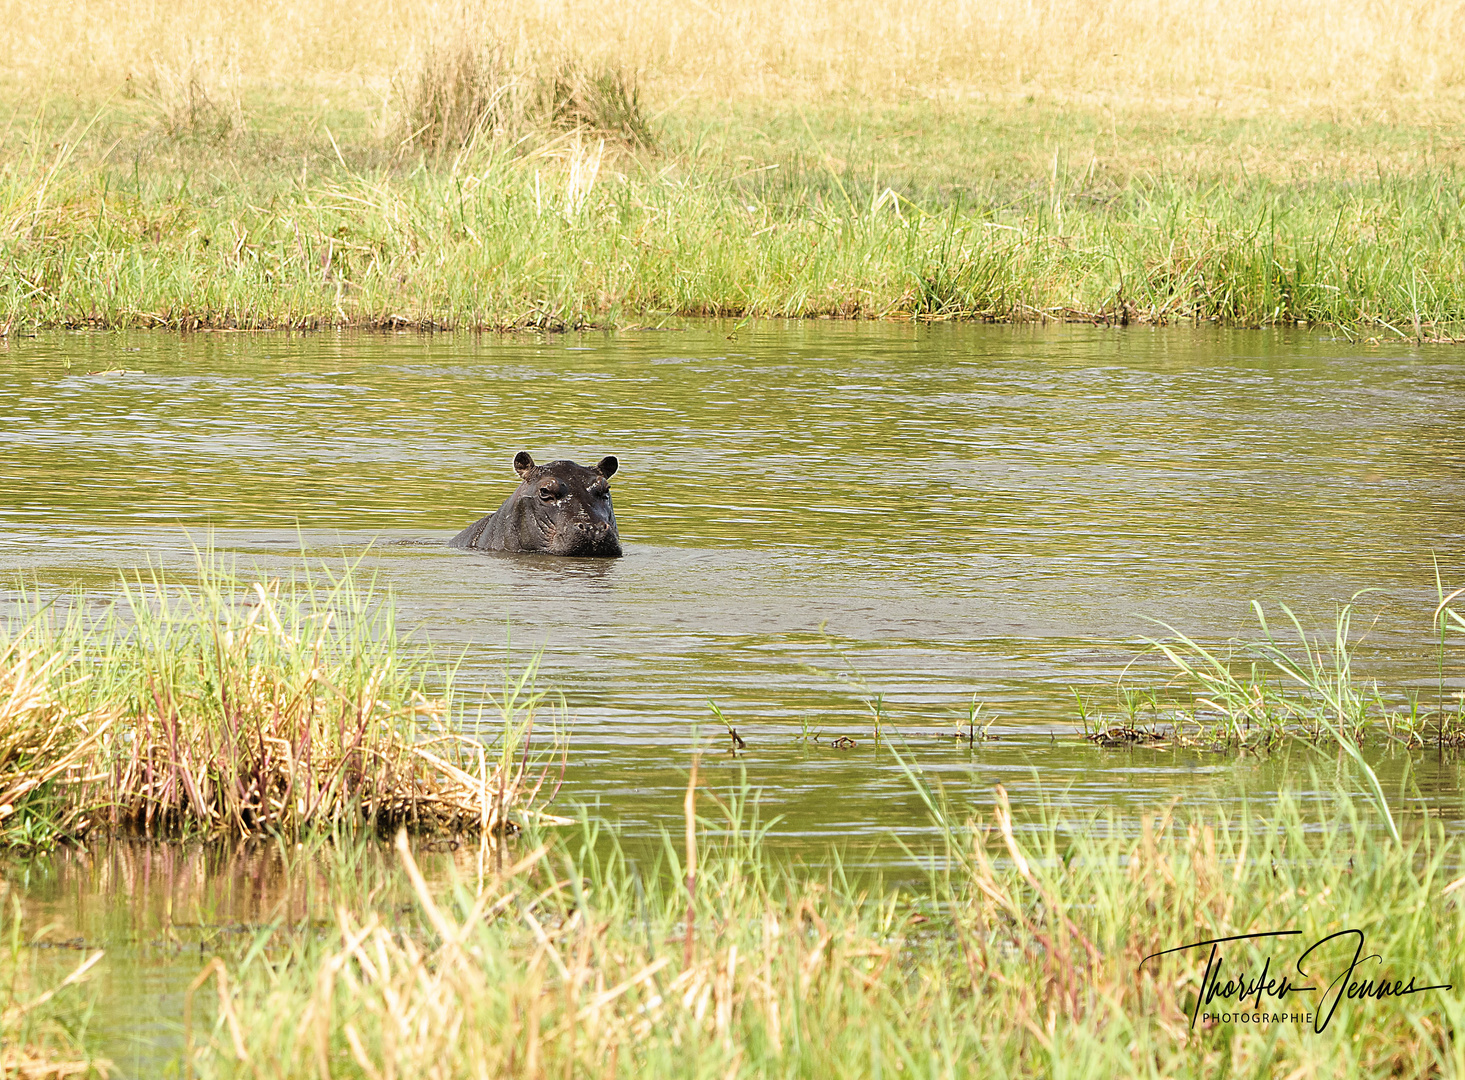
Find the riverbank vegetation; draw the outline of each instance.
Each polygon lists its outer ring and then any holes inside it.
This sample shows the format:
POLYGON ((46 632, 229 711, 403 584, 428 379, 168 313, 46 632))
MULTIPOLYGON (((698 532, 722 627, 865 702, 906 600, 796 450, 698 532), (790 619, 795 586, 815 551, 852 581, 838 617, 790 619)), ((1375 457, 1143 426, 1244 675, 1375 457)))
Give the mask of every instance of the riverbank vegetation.
POLYGON ((55 601, 0 637, 0 843, 10 847, 40 847, 93 832, 220 836, 299 834, 351 823, 389 834, 400 826, 424 834, 499 836, 532 815, 546 774, 527 747, 536 720, 544 727, 551 710, 533 684, 534 665, 508 679, 486 712, 469 715, 454 701, 450 667, 397 634, 391 605, 345 571, 336 577, 248 581, 204 559, 193 583, 168 582, 159 574, 124 584, 119 598, 98 612, 80 598, 55 601))
MULTIPOLYGON (((349 564, 285 580, 241 577, 204 552, 191 581, 169 581, 159 572, 122 580, 115 600, 92 605, 80 593, 40 603, 20 594, 31 615, 0 629, 0 847, 35 850, 93 835, 208 836, 296 835, 359 825, 384 836, 401 826, 429 836, 498 838, 544 816, 563 762, 564 706, 535 686, 537 660, 478 697, 475 713, 455 694, 453 665, 398 633, 392 601, 356 579, 349 564)), ((1440 584, 1431 622, 1437 634, 1437 688, 1385 687, 1359 673, 1353 603, 1341 605, 1330 640, 1312 635, 1284 605, 1282 633, 1275 632, 1261 604, 1253 604, 1263 637, 1213 645, 1178 634, 1151 643, 1170 671, 1143 662, 1117 687, 1118 709, 1105 708, 1098 693, 1078 694, 1075 721, 1082 736, 1101 746, 1273 753, 1293 742, 1351 759, 1379 816, 1395 836, 1399 829, 1361 748, 1456 750, 1465 740, 1465 705, 1456 687, 1454 636, 1465 629, 1459 597, 1440 584)), ((873 692, 866 702, 880 726, 881 697, 873 692)), ((978 737, 974 718, 961 735, 973 744, 978 737)), ((735 746, 740 740, 713 703, 735 746)))
POLYGON ((1079 698, 1080 721, 1089 740, 1111 746, 1158 742, 1241 751, 1274 750, 1290 738, 1355 751, 1372 737, 1412 750, 1426 746, 1458 748, 1465 740, 1465 697, 1459 690, 1450 638, 1465 628, 1457 605, 1465 589, 1446 594, 1438 583, 1439 601, 1430 621, 1437 632, 1437 684, 1432 690, 1385 688, 1356 674, 1354 656, 1362 637, 1354 629, 1355 603, 1340 605, 1330 640, 1308 632, 1288 606, 1280 606, 1281 633, 1275 631, 1261 603, 1252 603, 1262 636, 1255 640, 1237 640, 1224 647, 1203 644, 1181 634, 1153 641, 1153 650, 1168 662, 1174 674, 1163 684, 1149 687, 1119 686, 1120 715, 1091 709, 1092 703, 1079 698))
POLYGON ((652 324, 677 316, 781 316, 1323 323, 1366 335, 1430 340, 1460 333, 1465 311, 1460 121, 1465 115, 1465 72, 1450 11, 1422 3, 1387 17, 1367 2, 1237 12, 1197 0, 1178 6, 997 3, 929 9, 723 2, 704 7, 504 4, 366 5, 344 20, 329 3, 267 4, 248 16, 210 0, 170 9, 56 2, 6 10, 28 32, 8 42, 0 101, 0 328, 11 334, 55 326, 222 328, 353 326, 482 328, 652 324))
MULTIPOLYGON (((330 924, 277 918, 251 935, 214 935, 188 995, 182 1071, 203 1077, 569 1076, 1176 1076, 1241 1070, 1249 1075, 1460 1076, 1463 1072, 1459 986, 1465 945, 1460 843, 1431 818, 1392 843, 1340 792, 1305 810, 1293 799, 1231 819, 1188 818, 1173 805, 1130 824, 1010 806, 1002 789, 964 825, 927 792, 946 839, 903 883, 884 885, 835 864, 819 871, 783 864, 766 848, 746 790, 715 791, 698 784, 693 768, 685 817, 655 856, 633 859, 591 825, 547 842, 527 836, 509 851, 503 870, 428 885, 408 844, 398 840, 396 889, 371 874, 341 873, 330 924), (1205 941, 1279 931, 1293 935, 1229 941, 1215 958, 1205 941), (1279 980, 1311 988, 1278 994, 1279 980), (1357 953, 1373 958, 1349 971, 1357 953)), ((349 846, 322 848, 321 859, 350 861, 349 846)))

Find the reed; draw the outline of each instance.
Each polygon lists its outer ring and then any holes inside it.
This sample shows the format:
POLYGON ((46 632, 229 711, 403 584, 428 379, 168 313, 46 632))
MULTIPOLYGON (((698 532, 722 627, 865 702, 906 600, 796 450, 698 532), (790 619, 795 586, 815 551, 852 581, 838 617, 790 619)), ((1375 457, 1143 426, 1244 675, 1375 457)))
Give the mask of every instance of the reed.
POLYGON ((169 582, 160 572, 123 584, 121 596, 96 617, 78 602, 64 615, 51 605, 11 630, 0 658, 0 689, 10 690, 0 709, 0 786, 6 795, 3 838, 10 844, 39 842, 98 829, 159 834, 249 835, 264 832, 291 834, 352 824, 388 832, 402 825, 421 832, 482 835, 488 842, 535 812, 543 778, 528 740, 547 702, 533 687, 534 663, 507 684, 496 723, 466 715, 454 701, 450 675, 425 648, 410 646, 397 634, 391 606, 347 572, 325 577, 246 581, 203 557, 193 583, 169 582))
POLYGON ((69 824, 64 811, 58 822, 50 811, 54 811, 53 801, 44 797, 51 782, 75 769, 90 743, 84 729, 97 724, 75 721, 61 704, 49 677, 61 664, 57 654, 42 658, 40 648, 27 648, 22 641, 10 641, 0 657, 0 834, 6 847, 30 847, 46 845, 69 824))

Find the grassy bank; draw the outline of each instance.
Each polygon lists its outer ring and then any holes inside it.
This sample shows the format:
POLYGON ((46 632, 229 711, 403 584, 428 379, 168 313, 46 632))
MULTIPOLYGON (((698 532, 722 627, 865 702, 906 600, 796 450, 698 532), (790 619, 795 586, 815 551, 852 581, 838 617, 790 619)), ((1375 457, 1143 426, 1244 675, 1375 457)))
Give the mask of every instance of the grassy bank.
POLYGON ((395 173, 326 168, 327 176, 261 179, 253 190, 234 181, 154 175, 130 185, 102 169, 65 169, 55 176, 46 160, 11 172, 0 184, 0 208, 8 225, 0 244, 0 314, 12 333, 54 326, 205 328, 329 327, 542 328, 637 324, 680 315, 1130 321, 1206 320, 1248 325, 1325 323, 1392 338, 1433 338, 1456 333, 1465 313, 1462 213, 1450 176, 1433 174, 1291 189, 1263 183, 1205 187, 1169 178, 1135 179, 1115 191, 1090 192, 1086 164, 1056 179, 1052 192, 941 202, 909 199, 874 179, 832 172, 780 192, 712 169, 633 163, 609 177, 600 143, 569 143, 548 157, 489 159, 395 173))
POLYGON ((0 638, 0 844, 37 848, 96 831, 172 835, 290 834, 356 824, 387 833, 404 826, 420 833, 497 835, 533 813, 538 786, 526 743, 544 696, 533 689, 533 667, 504 685, 496 716, 466 716, 452 698, 451 668, 397 634, 390 604, 346 573, 336 577, 259 581, 238 578, 205 559, 192 583, 169 582, 158 576, 136 581, 100 613, 83 602, 43 608, 0 638))
POLYGON ((405 845, 397 846, 408 905, 344 876, 331 930, 279 922, 201 966, 184 1031, 195 1075, 284 1077, 491 1076, 1103 1076, 1287 1075, 1449 1077, 1465 1074, 1459 993, 1421 988, 1461 984, 1465 921, 1459 904, 1461 845, 1430 822, 1396 845, 1359 816, 1345 795, 1305 813, 1287 798, 1262 817, 1190 821, 1172 809, 1124 825, 1104 818, 1016 825, 1002 789, 975 822, 951 825, 924 881, 891 889, 833 867, 818 872, 778 864, 763 847, 743 793, 690 788, 686 829, 679 821, 656 863, 630 863, 609 838, 592 832, 518 847, 503 874, 430 889, 405 845), (1225 943, 1218 980, 1208 977, 1209 947, 1165 952, 1200 941, 1277 931, 1293 935, 1225 943), (1243 975, 1254 981, 1265 970, 1309 991, 1209 991, 1243 975), (1416 994, 1378 992, 1412 980, 1416 994), (1347 974, 1358 946, 1369 959, 1347 974))
POLYGON ((1048 89, 1136 97, 1196 97, 1215 108, 1268 100, 1290 105, 1321 102, 1335 109, 1450 93, 1465 84, 1465 63, 1455 45, 1462 21, 1458 9, 1421 0, 1384 7, 1366 0, 1303 0, 1282 10, 1259 2, 1239 6, 1208 0, 1106 0, 1092 4, 1071 0, 958 0, 939 9, 917 8, 891 0, 774 3, 770 0, 711 0, 691 7, 665 0, 632 5, 578 0, 546 5, 538 0, 433 0, 406 8, 389 0, 366 0, 346 11, 334 0, 264 0, 247 10, 216 0, 144 5, 124 0, 4 0, 0 12, 17 31, 0 44, 0 70, 18 85, 91 89, 114 86, 132 74, 137 92, 192 74, 211 92, 240 95, 269 84, 361 101, 388 95, 402 66, 445 42, 499 40, 514 60, 576 56, 644 71, 657 97, 698 96, 721 100, 850 94, 878 98, 939 90, 975 94, 1048 89))
POLYGON ((1335 12, 1301 8, 1238 25, 1204 4, 1163 12, 1126 4, 1100 15, 1054 4, 943 15, 896 12, 873 41, 867 15, 841 23, 832 10, 727 4, 691 20, 674 5, 548 13, 528 3, 421 10, 380 36, 392 14, 369 7, 345 21, 311 5, 262 9, 249 35, 226 6, 200 2, 185 15, 59 4, 37 34, 55 47, 17 56, 0 101, 0 327, 13 334, 51 326, 227 328, 348 326, 478 328, 633 325, 695 315, 1330 324, 1368 335, 1425 339, 1458 334, 1465 323, 1461 122, 1465 68, 1424 29, 1439 13, 1379 23, 1367 4, 1335 12), (181 43, 166 53, 147 43, 146 25, 181 43), (306 56, 293 35, 310 28, 321 35, 306 56), (88 49, 62 48, 66 35, 86 33, 88 49))

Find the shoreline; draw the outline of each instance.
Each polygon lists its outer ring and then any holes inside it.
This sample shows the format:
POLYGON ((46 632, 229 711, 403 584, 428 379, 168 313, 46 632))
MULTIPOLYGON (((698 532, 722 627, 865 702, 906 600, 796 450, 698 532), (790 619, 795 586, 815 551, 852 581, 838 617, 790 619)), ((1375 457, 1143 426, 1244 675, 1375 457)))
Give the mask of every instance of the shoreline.
POLYGON ((360 112, 308 120, 282 102, 221 135, 187 129, 169 135, 138 103, 101 107, 90 123, 13 119, 0 144, 0 337, 51 329, 328 329, 462 331, 614 329, 662 318, 788 318, 1332 328, 1349 335, 1425 343, 1465 340, 1465 211, 1459 174, 1465 155, 1430 126, 1274 119, 1165 118, 1142 110, 1117 122, 1100 111, 1015 103, 929 110, 916 103, 859 108, 737 104, 722 118, 697 103, 662 118, 651 150, 594 127, 531 130, 517 142, 395 154, 360 112))

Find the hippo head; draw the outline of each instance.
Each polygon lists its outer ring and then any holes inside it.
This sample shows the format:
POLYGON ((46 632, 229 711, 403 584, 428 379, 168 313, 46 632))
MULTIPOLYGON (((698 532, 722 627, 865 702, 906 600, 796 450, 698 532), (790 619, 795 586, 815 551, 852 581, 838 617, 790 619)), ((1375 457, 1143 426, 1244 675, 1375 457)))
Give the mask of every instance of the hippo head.
POLYGON ((618 469, 617 457, 607 455, 591 468, 566 460, 558 460, 537 466, 529 453, 521 451, 514 457, 513 466, 523 481, 513 497, 522 503, 518 522, 521 550, 532 550, 567 556, 620 557, 622 552, 613 511, 608 481, 618 469))

